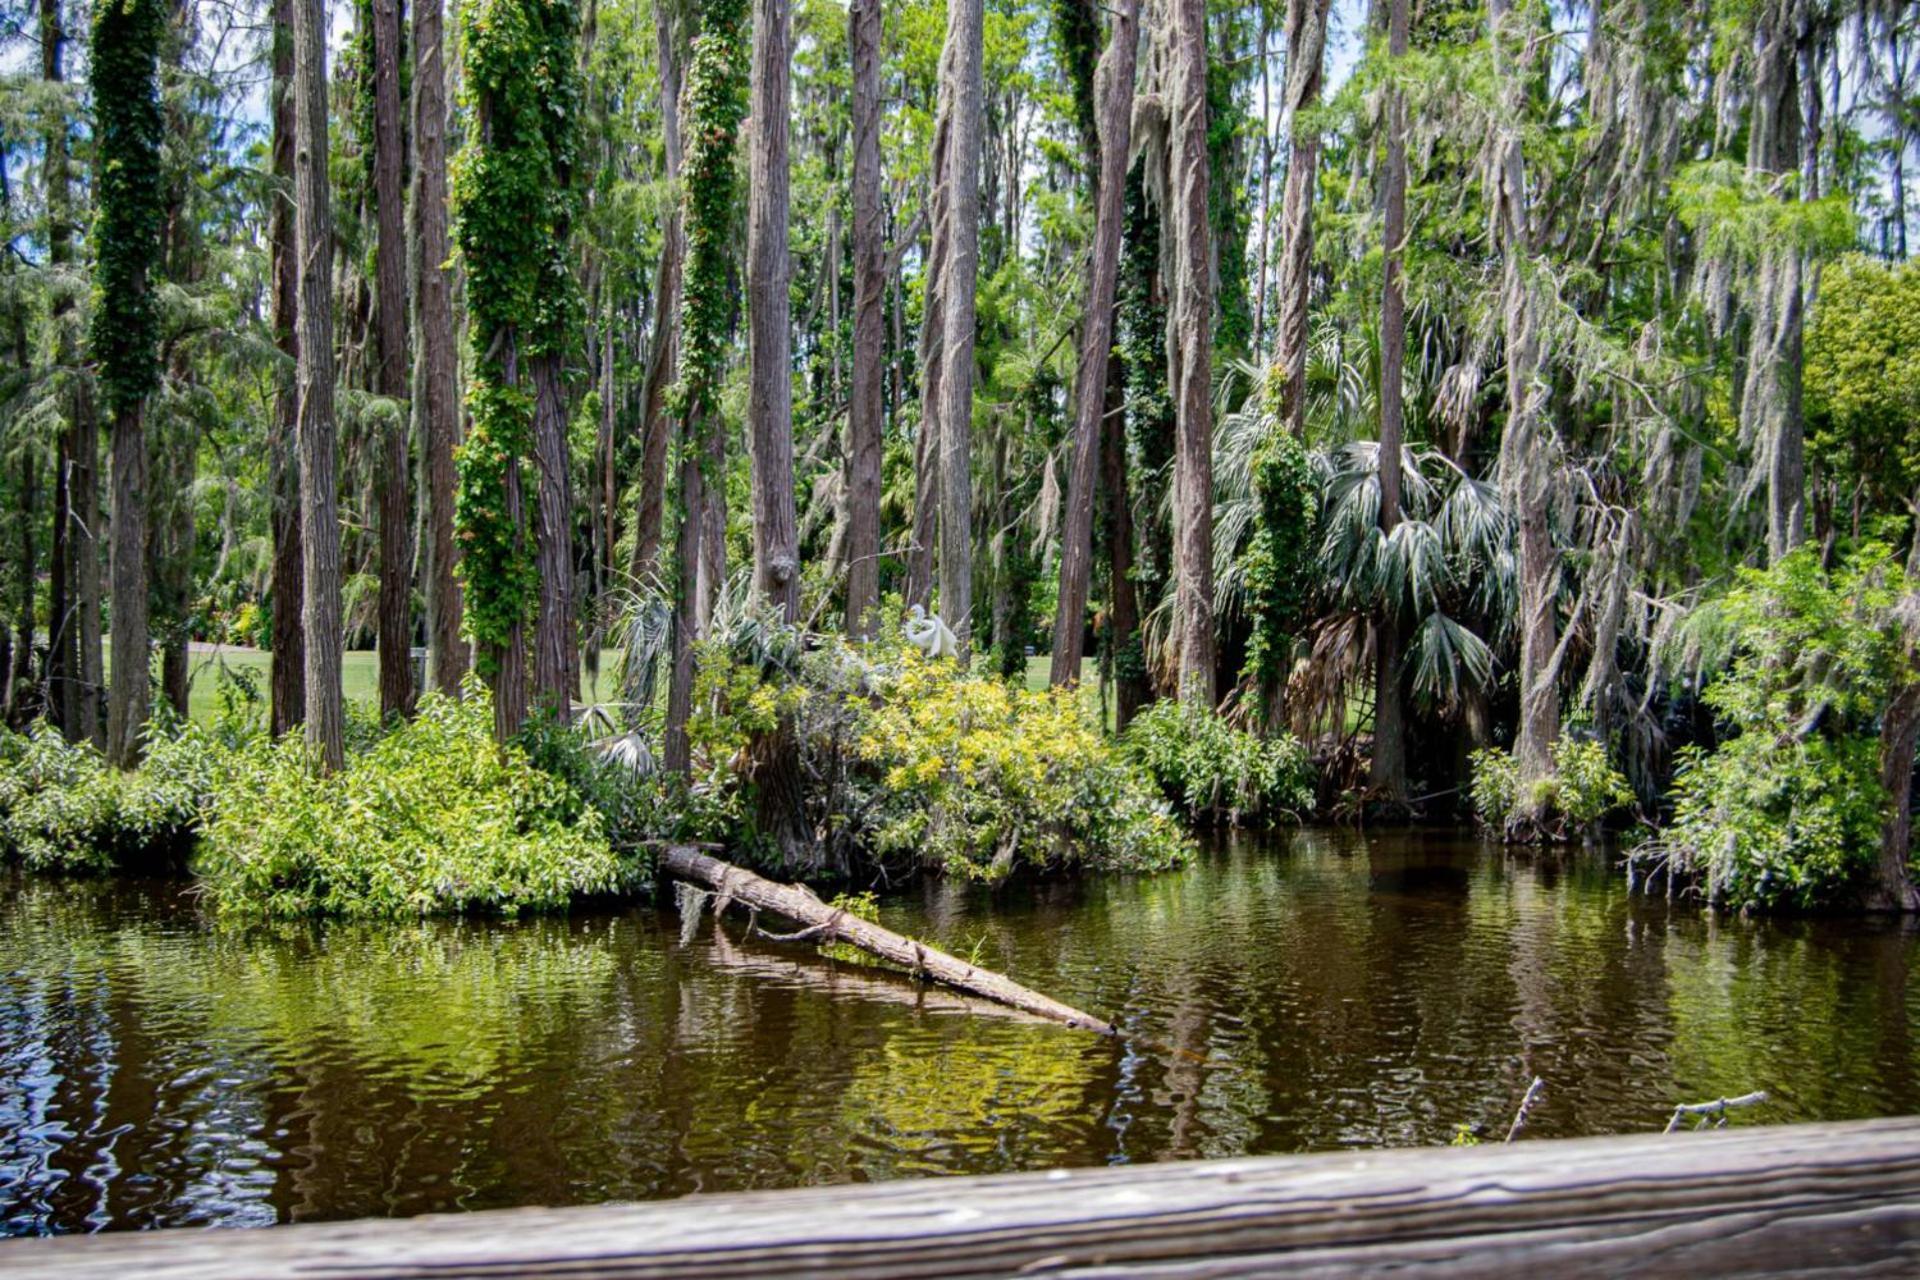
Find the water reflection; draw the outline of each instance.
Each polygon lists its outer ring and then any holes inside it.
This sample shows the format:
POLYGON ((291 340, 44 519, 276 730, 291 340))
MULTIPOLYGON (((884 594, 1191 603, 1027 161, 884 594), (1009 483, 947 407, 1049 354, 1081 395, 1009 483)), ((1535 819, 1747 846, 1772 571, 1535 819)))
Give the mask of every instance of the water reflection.
POLYGON ((702 931, 683 947, 673 917, 649 910, 562 920, 212 933, 176 885, 13 882, 0 888, 0 1219, 8 1233, 202 1223, 247 1224, 1076 1164, 1446 1141, 1460 1124, 1501 1128, 1532 1074, 1549 1081, 1530 1128, 1538 1136, 1657 1128, 1673 1101, 1769 1089, 1768 1119, 1834 1118, 1916 1111, 1912 934, 1850 921, 1755 925, 1627 898, 1603 857, 1521 858, 1446 834, 1310 834, 1230 842, 1181 875, 985 891, 937 884, 887 906, 888 919, 1117 1021, 1131 1037, 1120 1045, 1000 1013, 878 973, 702 931))

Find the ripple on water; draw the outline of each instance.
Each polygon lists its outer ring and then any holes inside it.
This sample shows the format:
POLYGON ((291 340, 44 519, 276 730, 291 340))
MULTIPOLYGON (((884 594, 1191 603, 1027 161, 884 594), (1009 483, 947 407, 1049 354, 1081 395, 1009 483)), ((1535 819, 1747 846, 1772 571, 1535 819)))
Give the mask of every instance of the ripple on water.
POLYGON ((885 904, 886 919, 1116 1021, 1130 1037, 1120 1045, 1015 1017, 881 973, 704 927, 683 947, 672 915, 642 909, 563 920, 214 932, 173 885, 10 880, 0 885, 0 1230, 17 1233, 173 1224, 246 1224, 1183 1157, 1448 1141, 1460 1125, 1501 1130, 1533 1074, 1549 1081, 1530 1131, 1548 1135, 1654 1128, 1674 1101, 1768 1088, 1771 1120, 1920 1110, 1913 938, 1875 927, 1714 922, 1666 904, 1630 901, 1602 857, 1523 859, 1452 836, 1310 833, 1225 843, 1181 874, 1002 889, 933 884, 885 904))

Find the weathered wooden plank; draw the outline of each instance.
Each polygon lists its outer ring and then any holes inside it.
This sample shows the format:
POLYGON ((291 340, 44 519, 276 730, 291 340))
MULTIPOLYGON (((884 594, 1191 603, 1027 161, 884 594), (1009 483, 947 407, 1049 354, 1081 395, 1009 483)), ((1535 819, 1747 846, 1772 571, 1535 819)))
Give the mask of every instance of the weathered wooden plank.
POLYGON ((645 1204, 503 1211, 227 1232, 177 1231, 0 1244, 0 1272, 62 1280, 323 1276, 339 1280, 476 1277, 847 1277, 1355 1275, 1576 1277, 1920 1274, 1920 1118, 1694 1133, 1530 1142, 1469 1148, 1344 1153, 705 1196, 645 1204))

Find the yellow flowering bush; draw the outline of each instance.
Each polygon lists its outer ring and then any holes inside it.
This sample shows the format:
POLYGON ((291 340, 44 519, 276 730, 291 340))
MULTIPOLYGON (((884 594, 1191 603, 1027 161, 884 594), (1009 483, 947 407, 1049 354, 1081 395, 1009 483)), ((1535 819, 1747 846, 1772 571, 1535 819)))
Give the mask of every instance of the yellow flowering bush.
POLYGON ((1108 869, 1151 870, 1176 865, 1188 856, 1190 845, 1139 770, 1102 736, 1071 694, 1062 690, 1029 691, 900 645, 874 666, 871 703, 860 720, 855 752, 878 779, 870 822, 874 851, 883 855, 909 853, 938 864, 954 875, 999 879, 1020 862, 1041 866, 1079 862, 1108 869))

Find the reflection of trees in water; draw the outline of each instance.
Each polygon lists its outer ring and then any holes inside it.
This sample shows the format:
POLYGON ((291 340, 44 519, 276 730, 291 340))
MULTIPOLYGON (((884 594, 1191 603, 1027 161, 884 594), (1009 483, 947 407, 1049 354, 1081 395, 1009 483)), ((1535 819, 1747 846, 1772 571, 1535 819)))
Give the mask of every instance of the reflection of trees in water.
POLYGON ((702 932, 682 948, 673 918, 647 910, 572 920, 207 932, 177 892, 134 884, 40 881, 0 886, 0 1147, 13 1229, 365 1214, 674 1194, 686 1191, 1447 1139, 1461 1121, 1503 1127, 1530 1073, 1548 1080, 1530 1135, 1658 1127, 1672 1103, 1765 1087, 1777 1097, 1764 1119, 1834 1118, 1920 1109, 1912 1039, 1914 935, 1855 921, 1784 924, 1709 919, 1690 905, 1627 898, 1603 856, 1508 854, 1445 835, 1309 832, 1231 841, 1185 873, 1002 890, 941 886, 883 906, 888 919, 1121 1022, 1135 1038, 1127 1046, 1006 1016, 888 974, 702 932))

